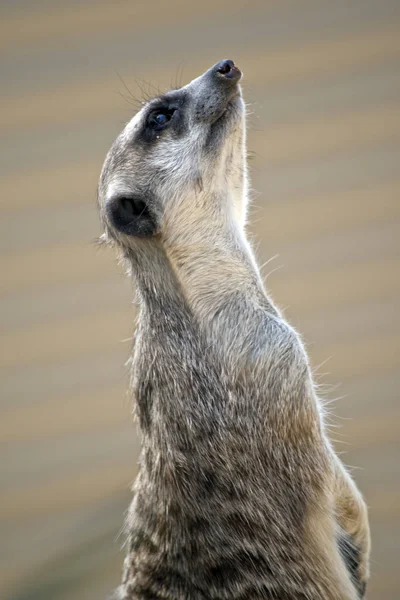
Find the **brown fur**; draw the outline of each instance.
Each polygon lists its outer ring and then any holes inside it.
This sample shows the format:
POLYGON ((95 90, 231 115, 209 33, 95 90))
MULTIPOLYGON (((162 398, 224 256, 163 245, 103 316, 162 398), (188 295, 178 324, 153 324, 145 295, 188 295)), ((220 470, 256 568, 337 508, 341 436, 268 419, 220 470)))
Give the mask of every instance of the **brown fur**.
POLYGON ((366 507, 356 487, 332 449, 324 430, 323 415, 312 379, 306 353, 297 333, 289 326, 265 292, 257 266, 245 235, 244 224, 248 197, 243 104, 238 86, 222 79, 216 66, 181 90, 165 96, 160 103, 164 113, 176 106, 168 126, 157 136, 153 135, 151 114, 159 99, 142 109, 116 141, 105 161, 99 187, 100 210, 105 226, 105 239, 116 244, 136 282, 142 305, 132 364, 132 389, 143 436, 139 472, 127 524, 129 545, 120 599, 209 600, 354 600, 363 594, 368 575, 369 535, 366 507), (128 197, 128 218, 123 208, 128 197), (345 550, 352 553, 348 561, 345 550))

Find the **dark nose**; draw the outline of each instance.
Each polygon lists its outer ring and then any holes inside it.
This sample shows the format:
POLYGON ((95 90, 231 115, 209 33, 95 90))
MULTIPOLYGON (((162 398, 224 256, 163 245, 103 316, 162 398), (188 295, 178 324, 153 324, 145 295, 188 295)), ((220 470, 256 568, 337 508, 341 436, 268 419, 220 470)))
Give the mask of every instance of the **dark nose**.
POLYGON ((238 69, 232 60, 227 59, 220 62, 215 65, 214 70, 217 76, 223 78, 228 81, 235 83, 239 81, 242 75, 241 71, 238 69))

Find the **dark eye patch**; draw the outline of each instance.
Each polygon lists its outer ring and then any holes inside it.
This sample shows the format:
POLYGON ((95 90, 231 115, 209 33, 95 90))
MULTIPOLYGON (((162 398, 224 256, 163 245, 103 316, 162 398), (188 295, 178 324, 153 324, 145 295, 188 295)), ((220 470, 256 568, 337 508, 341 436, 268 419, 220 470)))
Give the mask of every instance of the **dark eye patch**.
POLYGON ((175 108, 163 107, 165 108, 154 109, 149 115, 147 119, 147 126, 156 131, 160 131, 166 128, 168 124, 171 120, 174 114, 177 109, 175 108))
POLYGON ((149 103, 148 111, 141 128, 134 141, 148 143, 157 140, 161 135, 164 130, 171 130, 176 136, 182 132, 185 120, 184 109, 187 97, 187 93, 178 90, 159 97, 149 103))

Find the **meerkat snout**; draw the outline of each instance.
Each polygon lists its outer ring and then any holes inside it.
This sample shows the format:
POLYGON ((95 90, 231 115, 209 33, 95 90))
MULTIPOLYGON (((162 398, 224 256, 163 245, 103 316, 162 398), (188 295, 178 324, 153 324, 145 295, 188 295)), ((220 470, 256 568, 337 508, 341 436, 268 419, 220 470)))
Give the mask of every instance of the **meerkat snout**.
POLYGON ((233 61, 228 59, 220 62, 216 66, 216 72, 224 76, 227 80, 231 80, 232 82, 236 82, 240 80, 242 76, 242 73, 234 63, 233 61))

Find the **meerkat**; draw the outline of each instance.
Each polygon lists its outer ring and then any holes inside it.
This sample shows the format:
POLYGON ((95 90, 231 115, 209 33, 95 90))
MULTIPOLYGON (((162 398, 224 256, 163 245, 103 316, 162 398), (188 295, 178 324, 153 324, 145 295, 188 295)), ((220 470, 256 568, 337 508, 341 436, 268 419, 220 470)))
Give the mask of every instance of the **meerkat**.
POLYGON ((246 136, 245 107, 239 83, 242 73, 231 60, 223 60, 183 87, 146 102, 117 138, 106 157, 99 183, 99 207, 104 229, 103 240, 115 246, 135 281, 141 305, 132 360, 131 388, 142 437, 139 470, 127 521, 128 549, 118 599, 131 600, 353 600, 364 597, 369 568, 370 541, 367 512, 363 498, 329 442, 307 355, 298 335, 268 297, 245 232, 249 185, 246 164, 246 136))

